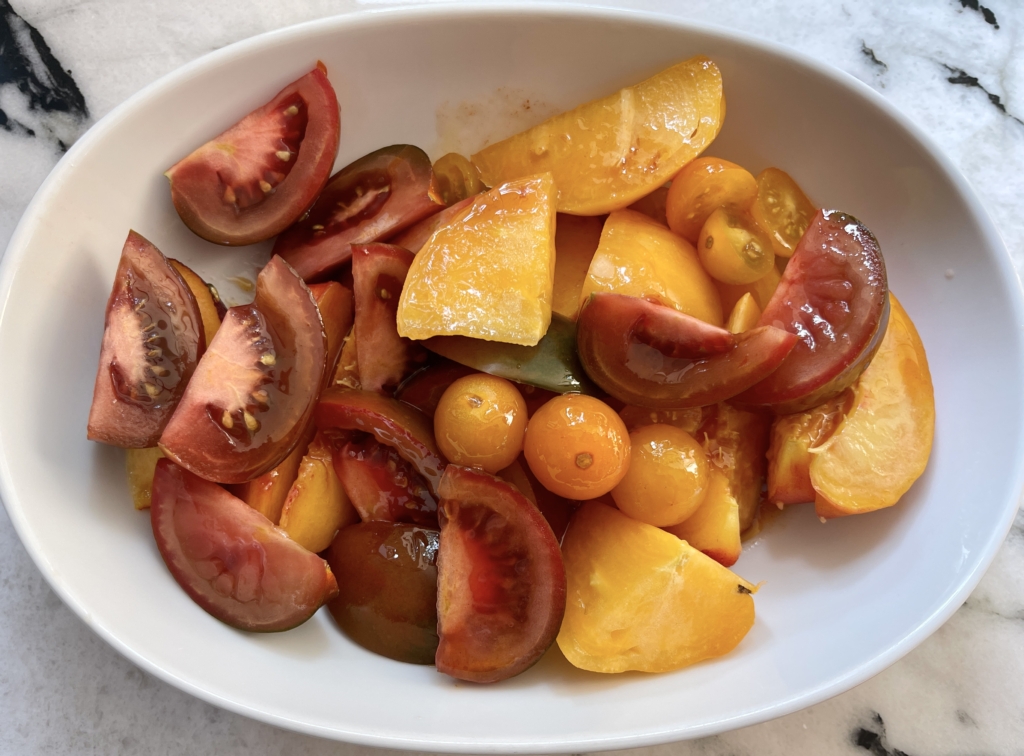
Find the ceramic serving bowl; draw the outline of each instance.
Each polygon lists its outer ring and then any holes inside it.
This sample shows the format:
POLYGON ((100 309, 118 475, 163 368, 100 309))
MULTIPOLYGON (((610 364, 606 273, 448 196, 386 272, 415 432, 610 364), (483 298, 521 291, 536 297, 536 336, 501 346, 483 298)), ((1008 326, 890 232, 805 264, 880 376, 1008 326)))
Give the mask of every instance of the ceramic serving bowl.
POLYGON ((362 14, 311 23, 264 35, 212 53, 146 88, 97 124, 69 151, 34 198, 5 253, 0 278, 0 493, 26 548, 56 592, 90 627, 141 668, 215 705, 307 733, 378 746, 458 751, 577 751, 642 745, 711 734, 792 712, 852 687, 906 654, 950 616, 974 588, 1009 528, 1022 486, 1022 301, 1006 250, 968 184, 923 134, 866 86, 793 51, 724 30, 621 11, 533 7, 480 9, 438 8, 362 14), (229 301, 246 298, 228 277, 254 274, 269 248, 225 249, 202 242, 183 226, 172 207, 163 170, 323 60, 340 99, 343 125, 338 167, 380 146, 403 142, 421 145, 435 158, 454 148, 466 154, 563 109, 616 90, 699 52, 715 59, 723 74, 729 106, 724 130, 709 152, 758 171, 772 164, 791 172, 814 201, 850 212, 874 229, 886 258, 891 286, 920 329, 930 359, 937 409, 936 440, 928 470, 895 509, 821 525, 809 507, 789 510, 746 549, 734 570, 763 586, 756 599, 757 624, 729 656, 669 674, 603 676, 574 670, 554 648, 526 674, 489 688, 455 682, 428 668, 397 663, 361 650, 338 632, 325 610, 295 631, 269 635, 243 634, 206 615, 176 586, 155 548, 147 514, 133 511, 125 483, 122 451, 86 441, 85 433, 106 300, 123 241, 130 227, 215 281, 229 301))

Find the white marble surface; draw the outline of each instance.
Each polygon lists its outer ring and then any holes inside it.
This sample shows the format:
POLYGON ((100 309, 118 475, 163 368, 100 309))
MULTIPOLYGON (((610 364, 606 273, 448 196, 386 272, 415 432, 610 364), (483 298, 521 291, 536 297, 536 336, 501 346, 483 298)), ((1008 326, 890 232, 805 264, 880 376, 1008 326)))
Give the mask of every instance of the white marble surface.
MULTIPOLYGON (((856 75, 902 109, 940 144, 973 184, 1003 235, 1019 271, 1024 265, 1024 134, 1024 6, 1012 0, 987 0, 988 6, 957 0, 918 0, 894 3, 883 0, 765 0, 754 5, 746 0, 637 1, 600 3, 633 7, 722 24, 787 44, 856 75)), ((0 754, 124 753, 323 754, 375 752, 290 733, 211 707, 141 672, 100 640, 55 597, 25 552, 6 517, 0 520, 0 754)), ((635 753, 802 755, 871 753, 881 755, 1024 754, 1024 516, 1019 515, 1008 539, 972 598, 934 636, 882 674, 841 696, 785 718, 706 740, 647 749, 635 753)), ((174 0, 10 0, 14 11, 39 32, 63 67, 70 70, 86 101, 88 117, 50 116, 26 108, 24 97, 7 81, 0 44, 0 108, 8 117, 8 131, 0 125, 0 249, 4 248, 32 195, 60 156, 59 139, 66 142, 146 84, 206 52, 254 34, 309 19, 388 6, 391 0, 174 0), (14 119, 37 134, 30 138, 14 119)), ((0 14, 11 10, 0 0, 0 14)))

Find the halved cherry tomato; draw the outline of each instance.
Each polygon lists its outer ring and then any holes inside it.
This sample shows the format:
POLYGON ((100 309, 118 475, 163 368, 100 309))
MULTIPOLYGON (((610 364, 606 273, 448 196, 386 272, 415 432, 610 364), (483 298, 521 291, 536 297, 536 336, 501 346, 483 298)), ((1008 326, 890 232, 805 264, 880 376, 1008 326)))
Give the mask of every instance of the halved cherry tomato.
POLYGON ((454 677, 475 682, 495 682, 517 675, 535 663, 556 638, 564 612, 566 591, 565 573, 557 540, 538 509, 512 485, 482 471, 449 465, 440 484, 440 509, 441 533, 438 557, 438 633, 440 640, 436 655, 437 670, 454 677))
POLYGON ((173 577, 197 604, 219 620, 243 630, 265 632, 285 630, 303 623, 326 601, 337 595, 338 586, 327 562, 303 548, 263 516, 219 486, 194 475, 164 458, 157 463, 152 492, 151 522, 158 549, 173 577))
POLYGON ((381 392, 385 387, 395 388, 409 373, 427 360, 427 353, 423 346, 398 335, 396 314, 403 285, 414 257, 410 252, 397 246, 379 243, 352 246, 352 270, 354 285, 356 331, 358 335, 356 347, 361 387, 365 390, 381 392))
POLYGON ((577 337, 580 358, 591 379, 614 397, 626 403, 645 407, 674 409, 706 405, 732 397, 761 380, 778 367, 797 342, 796 336, 773 326, 765 326, 734 336, 724 329, 716 327, 666 306, 633 297, 609 293, 593 294, 581 312, 577 325, 577 337))
POLYGON ((243 483, 276 466, 291 451, 305 431, 325 377, 327 343, 323 322, 311 292, 281 258, 274 257, 258 275, 254 304, 231 308, 189 383, 182 400, 160 438, 160 446, 171 459, 201 477, 221 483, 243 483))
POLYGON ((117 446, 139 448, 154 447, 180 399, 206 345, 201 315, 195 298, 182 278, 155 246, 134 231, 130 231, 123 248, 113 287, 107 303, 103 339, 88 424, 88 438, 117 446))
POLYGON ((739 405, 770 408, 781 415, 813 407, 840 393, 854 382, 868 364, 880 344, 888 323, 889 301, 885 265, 876 239, 861 222, 849 215, 836 211, 819 211, 798 245, 772 298, 764 309, 759 323, 785 329, 800 338, 797 345, 776 372, 736 398, 739 405))
POLYGON ((481 180, 479 169, 460 153, 446 153, 434 163, 433 170, 437 180, 440 195, 446 205, 451 206, 488 189, 481 180))
POLYGON ((757 177, 758 194, 751 210, 754 220, 770 235, 776 255, 782 258, 783 262, 793 254, 799 241, 814 218, 816 209, 795 181, 786 173, 779 169, 770 167, 761 172, 757 177))
POLYGON ((438 643, 436 602, 437 588, 436 558, 439 546, 439 534, 437 530, 383 522, 368 522, 342 528, 325 555, 339 582, 340 594, 327 605, 337 623, 350 638, 371 651, 399 661, 432 665, 438 643))
POLYGON ((753 176, 741 166, 722 159, 711 157, 701 157, 687 164, 673 180, 666 198, 667 221, 670 228, 692 244, 697 244, 699 232, 710 215, 717 209, 723 207, 735 210, 746 211, 754 201, 759 188, 753 176))
POLYGON ((198 235, 214 243, 236 246, 255 243, 275 236, 292 224, 311 206, 329 178, 339 144, 340 119, 337 99, 322 63, 316 68, 281 91, 267 104, 249 114, 239 122, 174 165, 165 174, 170 181, 172 201, 185 224, 198 235))
POLYGON ((278 237, 273 252, 282 256, 307 281, 323 278, 351 259, 352 245, 380 241, 441 210, 445 206, 437 193, 429 159, 421 149, 409 145, 394 145, 376 151, 356 161, 332 176, 307 215, 278 237))

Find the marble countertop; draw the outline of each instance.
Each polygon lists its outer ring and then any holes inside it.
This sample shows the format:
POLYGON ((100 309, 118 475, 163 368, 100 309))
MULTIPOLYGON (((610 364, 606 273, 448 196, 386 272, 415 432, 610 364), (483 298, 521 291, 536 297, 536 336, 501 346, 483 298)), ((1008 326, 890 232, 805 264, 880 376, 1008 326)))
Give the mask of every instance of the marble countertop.
MULTIPOLYGON (((1005 0, 907 0, 763 0, 755 4, 740 0, 597 0, 589 4, 625 6, 720 24, 784 43, 851 73, 878 91, 931 135, 972 183, 1002 233, 1019 272, 1024 263, 1024 48, 1024 4, 1005 0)), ((30 199, 62 153, 85 129, 142 87, 202 54, 261 32, 320 17, 392 6, 391 0, 174 0, 0 0, 0 250, 4 249, 30 199)), ((370 749, 329 742, 285 731, 215 708, 149 676, 115 652, 59 601, 29 558, 5 515, 0 518, 0 753, 215 753, 223 755, 377 753, 370 749)), ((869 753, 878 756, 938 756, 948 754, 1024 755, 1024 515, 1019 515, 1008 538, 973 596, 939 631, 894 666, 847 693, 790 716, 709 739, 645 749, 635 753, 786 756, 869 753)))

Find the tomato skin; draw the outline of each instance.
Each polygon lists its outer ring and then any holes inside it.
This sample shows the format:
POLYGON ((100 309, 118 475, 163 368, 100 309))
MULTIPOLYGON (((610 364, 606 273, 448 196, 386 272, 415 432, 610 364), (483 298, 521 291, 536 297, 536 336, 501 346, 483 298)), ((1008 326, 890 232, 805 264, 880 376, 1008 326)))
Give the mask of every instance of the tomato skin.
POLYGON ((328 345, 324 325, 312 293, 283 260, 275 256, 264 268, 257 280, 254 304, 231 308, 195 372, 178 407, 161 436, 160 445, 168 457, 199 476, 219 483, 244 483, 272 469, 287 456, 305 432, 324 378, 328 345))
POLYGON ((393 145, 368 154, 331 176, 309 213, 279 236, 273 252, 283 257, 307 281, 319 280, 331 274, 351 259, 353 244, 366 244, 386 239, 442 209, 444 205, 437 192, 429 158, 421 149, 409 145, 393 145))
POLYGON ((819 211, 799 243, 774 294, 762 313, 759 326, 774 325, 800 337, 793 351, 773 374, 735 398, 737 406, 770 409, 779 414, 789 414, 811 408, 839 394, 853 383, 870 362, 885 333, 889 312, 889 298, 885 266, 877 240, 862 223, 850 215, 836 211, 819 211))
POLYGON ((155 246, 134 231, 130 231, 125 242, 106 310, 103 340, 88 423, 88 439, 129 448, 153 448, 169 421, 206 346, 202 318, 197 301, 181 276, 155 246))
POLYGON ((326 601, 336 596, 339 588, 329 566, 322 559, 301 547, 263 516, 219 486, 194 475, 165 458, 157 462, 153 485, 151 522, 158 549, 173 577, 195 602, 214 617, 241 630, 264 632, 287 630, 304 622, 326 601))
POLYGON ((170 181, 172 200, 180 217, 194 233, 214 243, 232 246, 247 245, 268 239, 284 231, 312 205, 327 181, 337 153, 340 135, 340 113, 336 95, 320 63, 317 68, 286 87, 265 105, 251 113, 230 129, 202 146, 169 169, 165 174, 170 181), (296 138, 259 143, 274 126, 275 118, 281 131, 302 131, 296 143, 296 138), (264 192, 256 185, 254 198, 247 199, 247 185, 261 180, 271 189, 264 192), (265 160, 264 165, 242 164, 232 157, 239 153, 250 160, 265 160), (305 116, 307 123, 290 126, 288 120, 305 116), (225 174, 238 174, 238 179, 225 187, 225 174), (285 161, 276 156, 282 148, 293 155, 285 161), (238 196, 234 202, 227 201, 233 193, 238 196), (299 111, 290 117, 290 107, 299 111))
POLYGON ((440 640, 435 660, 438 671, 463 680, 481 683, 496 682, 517 675, 533 665, 555 640, 565 608, 566 586, 565 572, 557 540, 538 509, 512 485, 480 470, 448 465, 440 486, 440 546, 438 554, 438 633, 440 640))

